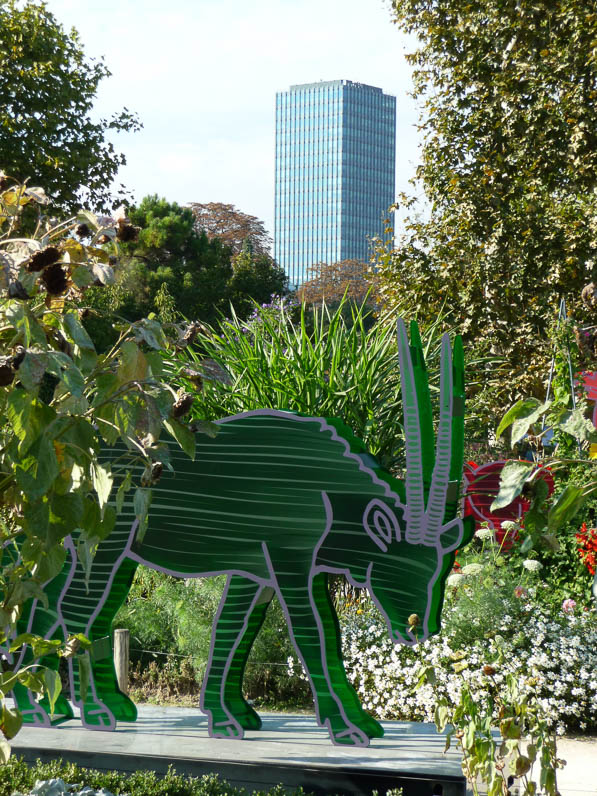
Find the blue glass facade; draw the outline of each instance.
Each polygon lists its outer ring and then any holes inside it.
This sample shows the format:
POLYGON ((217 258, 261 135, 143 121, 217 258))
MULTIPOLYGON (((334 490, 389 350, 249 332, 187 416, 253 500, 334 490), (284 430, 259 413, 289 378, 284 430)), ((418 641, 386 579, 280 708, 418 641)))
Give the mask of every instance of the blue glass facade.
POLYGON ((388 208, 395 200, 396 97, 384 94, 381 89, 344 80, 292 86, 276 95, 275 236, 275 258, 289 276, 291 284, 298 285, 305 281, 307 267, 320 262, 331 263, 346 259, 368 260, 369 254, 369 238, 383 235, 388 208))

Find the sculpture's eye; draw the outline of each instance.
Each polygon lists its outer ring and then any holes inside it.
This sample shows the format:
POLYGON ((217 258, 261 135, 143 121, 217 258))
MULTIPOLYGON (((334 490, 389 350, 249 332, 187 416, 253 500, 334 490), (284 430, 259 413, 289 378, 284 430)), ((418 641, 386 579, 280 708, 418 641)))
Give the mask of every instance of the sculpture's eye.
POLYGON ((377 499, 375 499, 370 502, 365 510, 363 517, 363 524, 366 531, 373 541, 382 551, 387 552, 388 547, 393 540, 400 541, 401 535, 397 519, 393 511, 384 503, 377 499))

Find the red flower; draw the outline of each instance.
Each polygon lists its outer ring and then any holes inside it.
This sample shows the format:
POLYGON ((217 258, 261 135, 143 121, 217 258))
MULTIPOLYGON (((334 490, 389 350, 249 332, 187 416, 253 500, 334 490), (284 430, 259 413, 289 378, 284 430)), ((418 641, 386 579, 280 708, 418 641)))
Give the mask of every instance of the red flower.
POLYGON ((586 523, 583 523, 580 530, 576 535, 578 553, 591 575, 595 575, 597 568, 597 529, 587 529, 586 523))

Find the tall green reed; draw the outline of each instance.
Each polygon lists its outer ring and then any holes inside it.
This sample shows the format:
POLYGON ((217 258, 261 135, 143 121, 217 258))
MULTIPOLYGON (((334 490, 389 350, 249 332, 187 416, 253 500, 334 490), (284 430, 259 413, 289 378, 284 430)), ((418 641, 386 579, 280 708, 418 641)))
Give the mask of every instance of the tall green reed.
MULTIPOLYGON (((340 418, 359 436, 384 467, 393 468, 402 460, 401 405, 399 371, 394 315, 378 318, 371 327, 369 310, 345 301, 332 311, 324 305, 313 309, 303 307, 295 320, 282 300, 277 306, 257 307, 251 320, 242 322, 233 312, 232 318, 221 322, 218 329, 211 328, 199 334, 194 344, 179 354, 200 366, 206 360, 213 360, 227 372, 229 379, 206 379, 195 403, 195 414, 202 419, 215 419, 241 412, 261 408, 293 410, 308 415, 340 418)), ((423 335, 431 375, 438 369, 441 318, 423 335)))

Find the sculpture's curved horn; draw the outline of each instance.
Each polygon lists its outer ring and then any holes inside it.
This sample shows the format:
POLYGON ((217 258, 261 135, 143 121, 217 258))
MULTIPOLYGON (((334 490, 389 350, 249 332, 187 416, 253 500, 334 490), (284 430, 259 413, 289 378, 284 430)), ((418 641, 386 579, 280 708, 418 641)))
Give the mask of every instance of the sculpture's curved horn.
POLYGON ((440 369, 441 378, 440 385, 440 409, 435 462, 426 513, 426 521, 423 533, 423 541, 429 544, 435 543, 440 536, 444 522, 450 479, 450 472, 452 460, 452 417, 453 413, 454 377, 452 366, 452 358, 449 337, 446 333, 442 338, 440 369))
POLYGON ((406 472, 405 485, 407 506, 406 507, 406 540, 415 543, 422 541, 423 525, 425 517, 425 500, 423 482, 423 471, 421 457, 421 434, 416 387, 413 366, 405 324, 402 319, 398 319, 397 328, 398 349, 401 378, 401 387, 403 403, 405 441, 406 445, 406 472))

